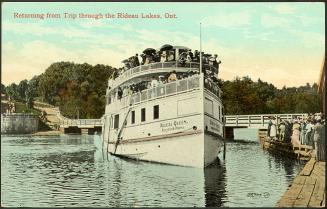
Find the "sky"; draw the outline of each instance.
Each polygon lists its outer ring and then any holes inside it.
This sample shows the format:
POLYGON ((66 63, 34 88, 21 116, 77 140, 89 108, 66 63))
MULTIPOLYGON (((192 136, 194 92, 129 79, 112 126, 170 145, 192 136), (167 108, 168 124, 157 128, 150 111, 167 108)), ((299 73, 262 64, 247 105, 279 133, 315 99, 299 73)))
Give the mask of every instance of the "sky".
POLYGON ((219 77, 224 80, 231 80, 237 77, 249 76, 254 82, 259 79, 274 84, 277 88, 299 86, 318 81, 320 71, 325 51, 325 11, 323 2, 268 2, 256 3, 252 2, 242 3, 232 2, 228 3, 212 2, 175 3, 169 2, 134 3, 112 2, 77 2, 73 3, 63 2, 31 2, 25 3, 7 2, 2 4, 2 39, 1 82, 6 85, 14 82, 17 84, 24 79, 30 80, 33 76, 43 73, 53 62, 68 61, 76 63, 103 64, 115 67, 122 67, 121 61, 137 53, 141 53, 146 47, 159 48, 165 44, 186 46, 194 50, 200 48, 199 34, 200 22, 202 26, 202 50, 208 53, 217 54, 221 61, 219 77), (155 19, 145 18, 104 18, 107 13, 112 14, 122 13, 135 14, 141 17, 141 13, 146 14, 158 14, 163 18, 155 19), (14 14, 59 14, 61 18, 22 18, 14 14), (64 13, 77 15, 82 14, 102 14, 103 18, 65 18, 64 13), (177 18, 165 18, 165 13, 175 14, 177 18))

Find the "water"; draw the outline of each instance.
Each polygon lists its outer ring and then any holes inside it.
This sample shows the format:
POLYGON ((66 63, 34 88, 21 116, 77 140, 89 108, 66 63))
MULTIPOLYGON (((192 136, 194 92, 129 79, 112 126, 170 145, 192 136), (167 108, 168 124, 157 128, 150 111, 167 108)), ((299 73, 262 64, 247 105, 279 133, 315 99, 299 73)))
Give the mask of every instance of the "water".
POLYGON ((296 161, 275 156, 263 150, 257 142, 249 142, 241 141, 227 143, 227 150, 226 160, 219 160, 212 166, 205 169, 191 168, 125 160, 109 155, 104 154, 96 147, 101 147, 100 137, 84 135, 63 135, 59 136, 38 137, 18 136, 2 136, 1 141, 1 200, 3 205, 9 207, 109 207, 238 207, 273 207, 303 166, 296 161))

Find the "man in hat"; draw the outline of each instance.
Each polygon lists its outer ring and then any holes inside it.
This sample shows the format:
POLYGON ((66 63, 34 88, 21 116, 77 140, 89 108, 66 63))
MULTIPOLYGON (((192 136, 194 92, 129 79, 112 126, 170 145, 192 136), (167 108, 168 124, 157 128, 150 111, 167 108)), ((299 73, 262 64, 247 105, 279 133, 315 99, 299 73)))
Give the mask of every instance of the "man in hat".
POLYGON ((219 64, 221 64, 221 63, 220 59, 217 63, 217 59, 218 55, 216 53, 214 56, 213 66, 214 66, 216 70, 215 73, 218 74, 219 72, 219 64))
POLYGON ((200 60, 199 55, 200 57, 200 54, 198 50, 195 50, 194 55, 194 59, 192 59, 196 62, 199 62, 200 60))

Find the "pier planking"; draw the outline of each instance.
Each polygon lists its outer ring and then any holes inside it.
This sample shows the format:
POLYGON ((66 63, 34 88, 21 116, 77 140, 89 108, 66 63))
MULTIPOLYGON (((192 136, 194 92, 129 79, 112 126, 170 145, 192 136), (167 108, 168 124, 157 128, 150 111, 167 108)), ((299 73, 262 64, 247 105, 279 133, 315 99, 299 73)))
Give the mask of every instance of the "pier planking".
POLYGON ((316 162, 315 158, 311 158, 300 173, 294 180, 292 184, 277 203, 276 206, 279 207, 324 207, 325 203, 325 162, 316 162))

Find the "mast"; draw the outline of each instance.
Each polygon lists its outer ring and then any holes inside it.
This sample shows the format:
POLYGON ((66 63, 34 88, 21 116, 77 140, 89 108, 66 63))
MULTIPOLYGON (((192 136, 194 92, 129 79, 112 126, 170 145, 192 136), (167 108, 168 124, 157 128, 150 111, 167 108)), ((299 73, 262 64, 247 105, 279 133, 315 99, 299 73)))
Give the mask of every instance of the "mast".
POLYGON ((201 25, 201 21, 200 23, 200 74, 202 71, 202 40, 201 25))

